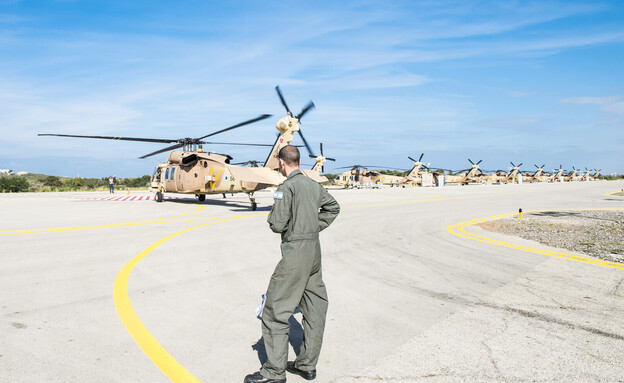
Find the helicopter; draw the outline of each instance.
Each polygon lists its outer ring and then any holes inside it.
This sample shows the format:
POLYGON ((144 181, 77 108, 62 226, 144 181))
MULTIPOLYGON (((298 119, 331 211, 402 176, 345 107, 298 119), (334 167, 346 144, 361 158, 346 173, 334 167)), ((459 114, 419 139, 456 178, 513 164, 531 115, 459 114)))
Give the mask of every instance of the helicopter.
POLYGON ((485 178, 492 183, 498 182, 499 184, 508 183, 518 183, 520 179, 520 175, 519 168, 524 164, 522 163, 516 165, 512 162, 509 163, 514 167, 509 169, 511 170, 509 173, 499 170, 490 175, 485 178))
MULTIPOLYGON (((155 193, 155 201, 162 202, 165 193, 195 194, 199 201, 205 201, 206 195, 244 192, 249 196, 252 210, 257 210, 257 204, 253 195, 256 191, 280 184, 286 179, 279 171, 278 151, 292 142, 294 133, 298 131, 311 157, 316 158, 301 131, 299 125, 303 116, 316 106, 311 100, 296 117, 288 107, 279 87, 275 90, 288 113, 277 122, 278 137, 273 145, 244 143, 217 143, 203 141, 206 138, 269 118, 270 114, 264 114, 252 119, 209 134, 198 138, 166 139, 52 134, 37 134, 41 136, 56 136, 167 143, 175 144, 140 157, 141 159, 172 150, 169 154, 167 162, 157 165, 151 178, 149 190, 155 193), (268 146, 272 148, 263 166, 249 167, 231 164, 232 156, 202 150, 204 144, 222 144, 256 146, 268 146), (181 152, 174 150, 181 148, 181 152)), ((324 178, 315 170, 301 169, 304 174, 318 182, 323 182, 324 178)), ((324 162, 324 157, 317 162, 324 162)))
POLYGON ((562 166, 561 164, 559 169, 553 169, 553 173, 549 179, 549 182, 564 182, 564 178, 563 175, 564 169, 563 171, 562 166))
POLYGON ((544 173, 543 169, 545 165, 539 166, 535 164, 534 165, 537 170, 532 173, 528 171, 526 171, 522 172, 524 178, 524 182, 530 182, 528 183, 539 182, 543 182, 548 180, 550 176, 549 174, 545 173, 544 173))
POLYGON ((470 159, 467 160, 471 163, 471 167, 472 168, 458 171, 459 175, 449 175, 445 176, 447 183, 457 183, 460 185, 465 185, 469 183, 479 183, 483 182, 484 172, 479 168, 479 164, 483 161, 479 160, 476 164, 470 159))
POLYGON ((411 185, 417 185, 424 186, 438 184, 438 176, 439 174, 433 171, 426 165, 421 161, 424 155, 422 152, 418 160, 408 156, 408 159, 414 162, 412 169, 408 173, 405 177, 404 180, 405 183, 411 185), (420 171, 423 167, 426 171, 420 171))

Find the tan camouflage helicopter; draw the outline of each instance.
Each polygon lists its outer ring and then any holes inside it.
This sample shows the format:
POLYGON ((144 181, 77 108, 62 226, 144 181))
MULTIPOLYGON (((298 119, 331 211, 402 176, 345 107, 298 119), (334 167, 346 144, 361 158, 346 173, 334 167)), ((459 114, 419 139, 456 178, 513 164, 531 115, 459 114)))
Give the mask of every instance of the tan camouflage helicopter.
POLYGON ((581 180, 582 176, 578 175, 578 171, 580 171, 573 166, 573 170, 566 175, 562 177, 564 182, 577 181, 581 180))
POLYGON ((408 159, 414 162, 413 167, 409 171, 407 175, 402 179, 402 183, 413 186, 432 186, 438 183, 438 173, 433 171, 426 165, 422 161, 424 154, 422 152, 418 160, 416 160, 410 156, 408 156, 408 159), (423 171, 420 169, 426 169, 423 171))
POLYGON ((546 165, 544 164, 540 167, 535 164, 534 165, 537 170, 531 174, 530 172, 524 172, 523 174, 524 182, 543 182, 548 180, 550 176, 550 175, 547 174, 543 172, 543 167, 546 165))
POLYGON ((455 175, 445 175, 445 183, 457 183, 461 185, 465 185, 469 183, 480 183, 484 182, 486 176, 480 168, 479 170, 479 165, 483 160, 479 160, 476 164, 470 159, 467 160, 471 163, 471 167, 472 168, 458 171, 459 174, 455 175))
POLYGON ((340 169, 351 168, 349 170, 339 174, 332 180, 332 184, 342 186, 346 188, 357 187, 377 184, 379 173, 368 170, 365 166, 359 165, 351 165, 353 166, 340 167, 335 169, 340 169))
MULTIPOLYGON (((52 134, 38 134, 42 136, 52 136, 75 137, 166 143, 175 143, 175 144, 141 157, 144 158, 182 147, 183 151, 173 151, 169 154, 168 161, 156 166, 150 184, 150 191, 154 192, 156 202, 162 202, 164 193, 195 194, 200 202, 205 200, 206 195, 244 192, 249 196, 252 210, 256 210, 257 204, 253 195, 255 191, 280 184, 285 179, 278 171, 279 165, 277 155, 280 149, 292 142, 294 132, 298 132, 312 158, 322 165, 327 158, 314 156, 300 129, 300 120, 310 110, 316 106, 311 101, 297 116, 293 116, 284 99, 279 86, 275 89, 288 114, 277 122, 278 137, 273 145, 230 143, 217 143, 202 141, 206 138, 268 118, 266 114, 198 138, 166 139, 98 136, 87 136, 52 134), (273 146, 263 167, 247 167, 230 164, 231 156, 203 151, 202 144, 219 144, 265 146, 273 146)), ((301 169, 305 175, 319 182, 326 180, 317 170, 301 169)))
POLYGON ((595 168, 594 171, 595 169, 595 173, 589 177, 589 180, 595 180, 599 178, 601 169, 596 170, 595 168))
POLYGON ((489 181, 493 183, 499 182, 499 184, 508 183, 518 183, 520 178, 520 174, 519 169, 523 162, 516 166, 513 162, 509 162, 513 167, 509 173, 503 172, 505 171, 498 170, 485 178, 489 181))
POLYGON ((378 171, 368 169, 368 168, 381 169, 398 170, 405 171, 403 169, 380 166, 351 165, 351 166, 340 167, 335 169, 342 169, 351 168, 349 170, 339 174, 332 180, 332 184, 342 186, 346 188, 374 187, 378 187, 382 185, 397 186, 405 183, 405 177, 384 174, 378 171))
POLYGON ((553 169, 553 173, 548 180, 550 182, 563 182, 564 180, 562 165, 561 164, 559 169, 553 169))

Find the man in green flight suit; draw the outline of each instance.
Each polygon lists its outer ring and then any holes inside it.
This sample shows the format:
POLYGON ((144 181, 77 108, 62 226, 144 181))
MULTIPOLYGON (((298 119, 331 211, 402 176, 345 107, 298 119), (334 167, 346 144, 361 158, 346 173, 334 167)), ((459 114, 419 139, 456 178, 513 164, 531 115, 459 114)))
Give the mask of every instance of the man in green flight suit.
POLYGON ((275 232, 281 234, 282 241, 281 248, 282 258, 272 275, 266 295, 265 307, 262 313, 262 332, 267 356, 267 360, 259 372, 245 376, 244 383, 286 383, 285 369, 310 381, 316 377, 316 368, 321 348, 328 303, 326 290, 322 277, 319 232, 329 226, 339 214, 340 208, 338 203, 321 185, 304 175, 299 168, 300 154, 295 146, 287 145, 278 152, 280 171, 287 178, 277 189, 274 196, 274 205, 268 217, 269 226, 275 232), (304 340, 298 356, 294 362, 288 362, 289 319, 298 305, 303 315, 304 340))

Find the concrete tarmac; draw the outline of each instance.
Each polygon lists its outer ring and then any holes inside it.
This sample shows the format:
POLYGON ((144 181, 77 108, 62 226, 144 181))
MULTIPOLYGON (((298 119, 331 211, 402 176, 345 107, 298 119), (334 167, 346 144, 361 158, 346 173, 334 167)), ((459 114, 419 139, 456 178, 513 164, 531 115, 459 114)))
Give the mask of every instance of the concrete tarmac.
MULTIPOLYGON (((624 266, 608 266, 563 259, 477 241, 451 234, 446 227, 465 221, 510 212, 549 209, 624 209, 624 198, 606 194, 624 189, 624 181, 548 184, 448 186, 443 188, 387 188, 379 190, 331 190, 343 209, 335 223, 321 234, 324 277, 330 301, 324 344, 318 367, 317 382, 624 382, 624 266)), ((279 257, 279 237, 270 231, 265 219, 272 205, 272 192, 257 192, 258 211, 251 212, 246 195, 210 196, 202 204, 185 197, 164 202, 107 200, 109 193, 0 194, 0 382, 242 382, 245 375, 258 370, 264 357, 259 320, 254 313, 279 257)), ((510 243, 546 249, 544 245, 467 226, 469 232, 510 243)), ((301 314, 296 314, 291 322, 291 361, 302 340, 301 314)), ((288 382, 304 382, 302 378, 288 374, 288 382)))

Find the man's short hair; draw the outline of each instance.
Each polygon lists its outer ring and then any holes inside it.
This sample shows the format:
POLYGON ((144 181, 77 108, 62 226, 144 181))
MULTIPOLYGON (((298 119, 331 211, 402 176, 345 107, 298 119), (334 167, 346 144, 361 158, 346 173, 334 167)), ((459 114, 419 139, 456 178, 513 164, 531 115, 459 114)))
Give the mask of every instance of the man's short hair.
POLYGON ((299 165, 300 159, 300 154, 298 148, 291 145, 287 145, 280 149, 277 157, 283 159, 289 166, 299 165))

